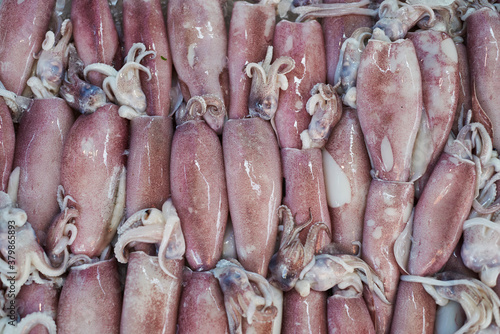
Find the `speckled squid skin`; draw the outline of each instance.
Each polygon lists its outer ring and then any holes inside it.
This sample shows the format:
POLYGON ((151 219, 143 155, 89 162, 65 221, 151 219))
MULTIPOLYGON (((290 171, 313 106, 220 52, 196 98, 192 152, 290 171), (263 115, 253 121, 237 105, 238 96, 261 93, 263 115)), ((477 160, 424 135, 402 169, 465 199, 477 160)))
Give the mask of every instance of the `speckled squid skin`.
MULTIPOLYGON (((171 0, 168 4, 167 22, 170 47, 174 64, 181 86, 183 96, 186 102, 191 97, 208 94, 216 95, 222 102, 226 102, 229 91, 227 73, 227 36, 220 0, 193 0, 189 1, 177 0, 171 0)), ((204 118, 213 130, 221 134, 225 115, 214 117, 209 113, 205 113, 204 118)))
MULTIPOLYGON (((73 36, 75 45, 79 55, 85 66, 95 63, 102 63, 113 66, 114 65, 121 66, 121 64, 113 64, 116 55, 120 52, 118 36, 107 0, 76 0, 72 2, 71 13, 71 20, 73 24, 73 36)), ((105 76, 96 72, 91 72, 88 76, 91 83, 98 86, 101 86, 105 76)))
POLYGON ((328 329, 327 320, 327 293, 311 290, 310 294, 306 297, 301 297, 299 293, 294 289, 284 293, 283 319, 282 328, 282 334, 294 333, 295 334, 307 334, 311 333, 320 334, 326 334, 328 329))
POLYGON ((219 139, 215 133, 204 121, 189 121, 177 127, 172 140, 170 173, 172 200, 180 218, 186 244, 186 259, 190 267, 195 271, 213 269, 222 255, 223 240, 228 214, 228 201, 222 149, 219 139))
POLYGON ((342 294, 335 293, 334 295, 329 297, 327 303, 328 333, 358 333, 375 334, 374 326, 365 302, 361 294, 357 296, 342 296, 342 294))
POLYGON ((120 284, 120 276, 118 272, 116 259, 112 259, 92 264, 78 266, 71 269, 67 277, 59 298, 57 318, 57 333, 64 334, 112 333, 119 333, 120 327, 120 321, 122 306, 122 288, 120 284))
MULTIPOLYGON (((330 230, 328 234, 324 231, 319 234, 316 251, 329 244, 331 239, 331 225, 327 202, 323 170, 322 154, 320 149, 310 149, 302 150, 291 148, 281 149, 282 165, 286 191, 283 200, 283 204, 287 205, 295 216, 296 221, 299 225, 308 221, 311 213, 314 222, 323 222, 330 230)), ((300 233, 302 243, 304 243, 309 230, 309 226, 300 233)))
POLYGON ((454 120, 458 102, 459 88, 459 75, 458 54, 455 44, 451 38, 445 33, 432 30, 420 30, 413 33, 409 33, 408 37, 413 43, 420 66, 422 81, 422 92, 424 109, 429 123, 429 128, 428 139, 431 151, 426 154, 431 156, 425 174, 418 181, 417 192, 421 192, 443 150, 449 136, 454 120))
MULTIPOLYGON (((43 312, 49 314, 54 319, 56 318, 58 306, 59 294, 59 289, 52 283, 42 284, 32 283, 28 285, 23 285, 19 293, 16 297, 16 307, 18 307, 18 313, 21 318, 35 312, 43 312)), ((42 325, 35 327, 28 333, 33 334, 44 334, 48 333, 47 329, 42 325)))
POLYGON ((76 202, 73 206, 79 210, 79 217, 75 219, 75 224, 78 229, 77 237, 71 247, 71 251, 75 254, 84 254, 91 257, 98 256, 109 243, 115 234, 115 230, 110 230, 109 226, 114 206, 114 197, 118 186, 121 173, 125 163, 125 151, 128 139, 128 121, 118 116, 118 107, 113 104, 106 104, 91 115, 81 115, 75 122, 70 130, 64 146, 61 170, 61 182, 66 194, 72 196, 76 202))
POLYGON ((17 94, 22 93, 31 74, 35 54, 39 51, 48 29, 49 23, 55 4, 56 0, 26 0, 22 1, 12 0, 3 0, 0 6, 0 39, 2 42, 0 45, 0 80, 4 85, 6 89, 17 94))
MULTIPOLYGON (((349 38, 356 29, 362 27, 372 27, 374 22, 372 17, 363 15, 344 15, 346 16, 323 18, 322 24, 324 36, 326 53, 327 75, 327 82, 333 86, 336 84, 334 79, 337 66, 342 45, 345 39, 349 38)), ((356 2, 355 0, 325 0, 324 3, 345 3, 356 2)))
POLYGON ((20 176, 18 194, 18 204, 26 213, 41 245, 45 245, 45 241, 51 221, 60 211, 56 196, 58 187, 61 181, 61 166, 63 146, 69 131, 74 121, 73 111, 63 99, 56 98, 50 99, 35 99, 28 110, 24 113, 19 125, 13 167, 20 167, 20 176))
POLYGON ((326 81, 326 60, 323 36, 320 24, 314 20, 303 23, 290 22, 283 20, 276 25, 273 42, 274 52, 273 60, 283 56, 289 56, 296 62, 293 70, 286 74, 288 81, 288 90, 280 92, 279 103, 275 118, 276 125, 280 147, 285 148, 302 148, 302 142, 300 138, 300 133, 308 128, 311 118, 305 107, 311 90, 315 84, 326 81))
POLYGON ((334 129, 323 151, 323 170, 325 177, 327 200, 332 226, 332 241, 351 253, 356 255, 358 247, 351 243, 362 240, 364 216, 368 192, 371 181, 370 171, 371 167, 362 132, 356 112, 350 108, 344 107, 342 117, 334 129))
POLYGON ((380 179, 391 181, 408 181, 414 142, 419 128, 422 110, 422 84, 418 60, 412 42, 408 40, 400 40, 390 43, 371 39, 363 53, 359 67, 357 81, 357 105, 358 115, 373 166, 380 179))
POLYGON ((160 268, 157 256, 150 256, 142 252, 132 252, 130 256, 128 264, 123 301, 123 306, 121 315, 120 334, 131 333, 155 333, 176 334, 177 315, 182 285, 182 273, 184 260, 173 260, 167 261, 168 270, 178 279, 171 278, 160 268))
POLYGON ((179 334, 216 333, 225 334, 229 334, 228 322, 224 302, 224 297, 220 288, 218 281, 211 272, 192 272, 187 269, 184 273, 183 287, 181 298, 179 305, 179 313, 177 325, 179 334))
MULTIPOLYGON (((498 107, 500 104, 500 96, 498 92, 500 89, 500 82, 498 79, 500 75, 500 45, 497 43, 500 38, 500 13, 494 10, 487 8, 483 8, 473 13, 466 19, 467 29, 467 46, 471 83, 471 91, 476 93, 477 100, 484 111, 490 120, 493 134, 493 147, 500 148, 500 113, 498 113, 498 107)), ((482 123, 489 129, 488 122, 478 119, 482 123)), ((473 109, 474 114, 478 113, 473 109)))
POLYGON ((410 217, 414 198, 414 188, 413 183, 399 182, 390 182, 374 179, 370 186, 366 207, 363 232, 362 253, 362 259, 373 268, 384 284, 385 296, 391 304, 386 304, 374 294, 365 293, 365 298, 373 319, 375 327, 377 333, 388 333, 390 329, 391 319, 399 281, 400 271, 394 255, 394 243, 405 227, 406 223, 410 217))
POLYGON ((230 120, 226 123, 223 134, 223 147, 229 204, 237 251, 238 259, 245 269, 266 276, 270 259, 274 251, 278 229, 278 219, 277 208, 281 204, 282 190, 282 182, 281 161, 279 149, 275 135, 270 123, 259 118, 230 120))
POLYGON ((401 281, 399 284, 394 314, 391 327, 391 334, 405 333, 410 334, 433 333, 436 313, 436 303, 432 297, 428 294, 420 283, 417 283, 401 281))
POLYGON ((127 0, 123 2, 123 22, 125 45, 125 49, 129 50, 133 44, 141 42, 145 45, 147 50, 152 50, 156 52, 156 57, 148 56, 140 63, 151 70, 151 78, 149 81, 147 74, 141 71, 140 75, 141 79, 141 87, 146 96, 147 104, 146 114, 153 116, 166 116, 169 114, 170 102, 170 94, 172 71, 172 59, 168 43, 166 27, 161 7, 159 0, 127 0))
POLYGON ((0 102, 0 172, 0 190, 5 192, 7 189, 10 173, 11 172, 14 158, 16 137, 14 129, 14 125, 12 119, 10 111, 3 99, 0 102))
POLYGON ((415 208, 413 227, 412 244, 408 265, 409 273, 413 275, 426 276, 432 275, 439 271, 446 263, 456 246, 462 233, 462 226, 469 213, 474 197, 476 177, 475 164, 469 160, 462 159, 444 152, 435 167, 425 188, 415 208))
POLYGON ((129 155, 127 162, 126 216, 128 217, 140 210, 148 208, 156 208, 161 210, 163 203, 169 198, 170 192, 170 155, 173 132, 172 122, 171 118, 162 116, 143 116, 132 119, 130 123, 129 155))
POLYGON ((248 63, 257 63, 265 59, 267 47, 272 43, 275 25, 275 6, 267 4, 252 4, 245 1, 239 1, 234 3, 228 37, 228 68, 230 88, 230 103, 228 111, 230 119, 234 119, 243 118, 248 115, 248 99, 250 92, 252 79, 248 77, 245 72, 245 68, 248 63))

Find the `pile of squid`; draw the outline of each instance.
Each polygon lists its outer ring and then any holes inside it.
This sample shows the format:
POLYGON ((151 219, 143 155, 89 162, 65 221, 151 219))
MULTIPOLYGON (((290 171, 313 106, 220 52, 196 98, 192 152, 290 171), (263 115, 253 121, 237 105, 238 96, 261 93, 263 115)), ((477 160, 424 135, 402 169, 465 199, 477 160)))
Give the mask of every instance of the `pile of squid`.
POLYGON ((500 333, 500 159, 496 150, 500 145, 500 5, 486 0, 397 1, 275 0, 248 1, 205 0, 1 0, 0 13, 0 333, 500 333))

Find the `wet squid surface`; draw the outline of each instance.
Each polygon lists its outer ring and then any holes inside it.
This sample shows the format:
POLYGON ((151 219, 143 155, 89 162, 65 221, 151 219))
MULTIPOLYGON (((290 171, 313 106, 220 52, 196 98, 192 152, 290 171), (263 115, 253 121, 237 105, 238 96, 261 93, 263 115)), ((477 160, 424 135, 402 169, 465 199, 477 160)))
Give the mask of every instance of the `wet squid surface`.
POLYGON ((0 0, 0 333, 334 333, 500 333, 500 162, 499 156, 500 5, 492 0, 403 1, 182 0, 0 0))

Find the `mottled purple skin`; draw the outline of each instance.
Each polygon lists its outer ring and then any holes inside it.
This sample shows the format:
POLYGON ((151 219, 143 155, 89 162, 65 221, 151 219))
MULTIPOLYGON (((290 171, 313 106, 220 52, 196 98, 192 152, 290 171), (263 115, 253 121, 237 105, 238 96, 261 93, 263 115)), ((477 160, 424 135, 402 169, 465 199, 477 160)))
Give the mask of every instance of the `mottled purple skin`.
MULTIPOLYGON (((356 112, 350 108, 344 108, 342 117, 333 130, 323 152, 323 168, 326 168, 325 159, 325 154, 329 154, 335 161, 345 174, 350 184, 351 198, 350 202, 339 206, 332 201, 327 192, 328 207, 332 225, 332 241, 353 254, 356 254, 358 247, 351 243, 362 240, 364 216, 368 192, 371 181, 370 171, 371 167, 369 158, 364 141, 363 135, 356 112)), ((328 173, 324 170, 326 182, 328 173)))
POLYGON ((413 227, 412 244, 408 265, 409 273, 413 275, 426 276, 432 275, 439 271, 446 263, 456 246, 462 233, 462 226, 469 213, 474 197, 476 177, 475 164, 469 160, 464 160, 443 152, 435 167, 425 188, 415 208, 413 227))
POLYGON ((63 99, 57 98, 50 99, 35 99, 28 110, 24 112, 18 128, 14 162, 14 167, 20 167, 20 176, 18 194, 18 206, 25 211, 41 245, 45 244, 49 226, 54 218, 60 211, 56 196, 58 187, 62 181, 60 177, 63 146, 69 131, 74 121, 73 111, 63 99))
POLYGON ((498 113, 498 107, 500 104, 500 82, 498 79, 500 75, 500 46, 497 41, 500 39, 500 15, 497 11, 485 7, 471 14, 466 20, 467 26, 467 44, 469 65, 472 91, 476 91, 477 100, 491 122, 493 134, 493 145, 496 149, 500 147, 500 113, 498 113))
MULTIPOLYGON (((220 0, 170 0, 168 4, 167 20, 169 41, 174 65, 180 82, 183 96, 186 101, 191 97, 208 94, 215 95, 225 103, 229 92, 227 72, 227 35, 220 0)), ((209 113, 205 113, 204 118, 213 130, 221 134, 225 115, 214 117, 209 113)))
POLYGON ((357 333, 375 334, 375 329, 365 302, 362 295, 345 297, 338 293, 337 293, 327 299, 328 333, 359 334, 357 333))
POLYGON ((75 254, 84 254, 91 257, 98 256, 109 243, 116 232, 109 227, 114 205, 113 195, 118 186, 121 172, 125 164, 125 153, 128 137, 128 126, 127 121, 118 115, 118 107, 113 104, 108 104, 89 115, 81 115, 75 122, 71 128, 64 146, 61 170, 61 182, 66 194, 75 198, 76 204, 68 204, 79 210, 79 217, 74 220, 78 231, 77 237, 71 247, 71 251, 75 254))
POLYGON ((500 275, 497 279, 497 283, 495 287, 493 289, 500 298, 500 275))
POLYGON ((31 74, 35 54, 39 52, 46 33, 48 29, 49 23, 56 0, 28 0, 24 1, 10 0, 3 0, 0 6, 0 39, 2 42, 0 45, 0 65, 1 69, 0 80, 4 85, 6 89, 18 94, 22 93, 31 74))
MULTIPOLYGON (((58 306, 59 294, 59 289, 52 284, 44 284, 42 285, 35 283, 28 285, 23 285, 19 293, 16 297, 16 305, 19 316, 23 318, 29 314, 36 312, 41 312, 49 314, 54 319, 56 318, 58 306)), ((29 333, 32 334, 44 334, 48 333, 47 329, 44 326, 40 325, 33 328, 29 333)))
POLYGON ((14 158, 15 147, 16 137, 13 123, 10 111, 2 98, 0 104, 0 183, 0 190, 5 192, 7 189, 10 173, 11 172, 14 158))
POLYGON ((126 216, 128 217, 140 210, 148 208, 156 208, 161 210, 163 203, 169 198, 170 192, 170 153, 173 131, 171 118, 159 116, 144 116, 133 119, 130 123, 129 155, 127 162, 126 216))
POLYGON ((156 333, 175 334, 176 330, 177 314, 182 286, 182 273, 184 260, 171 260, 167 261, 167 269, 178 279, 174 279, 166 274, 159 265, 158 256, 150 256, 142 252, 131 252, 128 263, 121 317, 120 330, 120 334, 131 333, 156 333))
MULTIPOLYGON (((73 33, 74 43, 77 49, 79 55, 85 66, 95 63, 102 63, 113 66, 116 65, 118 69, 122 64, 114 64, 115 55, 120 52, 118 36, 107 0, 73 0, 71 10, 71 20, 73 24, 73 33)), ((96 72, 90 72, 88 76, 89 81, 94 85, 101 86, 105 76, 96 72)))
POLYGON ((102 333, 119 333, 120 327, 120 321, 122 306, 122 288, 120 282, 120 276, 118 272, 116 259, 111 259, 93 264, 77 266, 71 269, 67 277, 60 295, 58 307, 57 320, 57 333, 62 334, 68 333, 75 334, 102 333))
POLYGON ((267 273, 269 262, 274 251, 278 228, 278 221, 277 208, 281 204, 282 188, 281 158, 276 138, 270 123, 259 118, 231 120, 226 123, 223 134, 223 147, 229 205, 236 244, 236 249, 239 260, 246 270, 255 272, 265 277, 267 273))
POLYGON ((326 81, 326 63, 325 48, 320 24, 314 20, 303 23, 290 22, 283 20, 276 25, 273 43, 274 49, 274 59, 284 56, 290 56, 295 62, 295 68, 286 75, 288 82, 288 90, 280 92, 279 103, 275 118, 276 125, 280 147, 285 148, 302 148, 302 142, 300 138, 300 133, 308 128, 311 118, 305 108, 313 86, 326 81))
POLYGON ((416 32, 408 34, 408 38, 413 42, 419 62, 422 80, 422 91, 424 110, 429 121, 429 139, 432 151, 427 153, 430 157, 427 169, 424 175, 417 181, 416 188, 416 193, 421 193, 435 165, 441 154, 448 139, 453 123, 457 107, 459 91, 459 73, 458 56, 455 45, 452 39, 445 33, 432 30, 420 30, 416 32))
POLYGON ((394 245, 410 217, 413 206, 414 190, 413 183, 391 182, 373 179, 368 194, 363 231, 362 258, 376 273, 384 284, 385 295, 390 304, 386 304, 374 294, 365 292, 365 298, 373 319, 377 333, 389 333, 392 315, 400 273, 394 254, 394 245))
POLYGON ((465 116, 467 112, 472 108, 471 92, 470 83, 470 74, 468 62, 467 49, 465 45, 461 43, 456 43, 455 45, 457 50, 459 71, 459 85, 458 94, 457 109, 455 114, 455 118, 452 130, 454 133, 458 133, 458 119, 462 111, 465 116))
POLYGON ((177 127, 173 137, 172 144, 170 174, 172 199, 180 219, 186 243, 186 258, 189 265, 193 270, 199 271, 213 269, 222 255, 223 240, 228 214, 228 201, 222 149, 221 144, 217 136, 204 121, 189 121, 177 127))
POLYGON ((310 294, 306 297, 302 297, 295 289, 284 293, 283 307, 282 334, 294 333, 295 334, 308 334, 312 333, 319 334, 326 334, 328 329, 327 320, 327 293, 311 290, 310 294))
MULTIPOLYGON (((346 15, 338 17, 323 18, 322 24, 325 43, 327 71, 327 83, 334 85, 336 84, 334 79, 342 45, 345 40, 350 37, 357 28, 364 27, 373 27, 373 17, 361 15, 346 15)), ((324 3, 345 3, 356 2, 355 0, 325 0, 324 3)))
POLYGON ((150 69, 152 79, 148 79, 147 73, 140 72, 142 90, 146 96, 147 105, 146 114, 153 116, 166 116, 169 114, 170 102, 170 94, 172 71, 172 60, 168 43, 166 27, 161 7, 160 0, 125 0, 123 3, 123 24, 125 45, 125 49, 129 50, 133 44, 141 42, 145 45, 147 50, 152 50, 156 52, 156 57, 150 56, 145 57, 140 63, 150 69))
POLYGON ((402 281, 399 283, 394 314, 391 327, 391 333, 396 334, 402 333, 411 334, 430 334, 434 333, 434 324, 436 313, 436 303, 432 297, 426 292, 421 283, 415 283, 402 281))
MULTIPOLYGON (((313 223, 318 222, 323 222, 329 229, 330 233, 324 231, 319 234, 316 250, 317 251, 331 242, 331 225, 327 202, 323 170, 322 154, 320 149, 312 149, 300 150, 291 148, 281 149, 283 176, 285 179, 285 186, 286 192, 282 202, 289 207, 297 223, 301 224, 309 221, 311 212, 313 223)), ((302 243, 304 244, 309 230, 309 227, 302 231, 300 235, 302 243)))
POLYGON ((358 115, 373 166, 380 179, 391 181, 408 181, 410 174, 411 159, 415 140, 419 128, 422 110, 422 85, 419 65, 412 42, 408 40, 401 40, 390 43, 371 39, 363 53, 359 67, 357 81, 357 107, 358 115), (382 147, 390 149, 386 156, 382 153, 382 147))
POLYGON ((245 1, 239 1, 234 3, 229 30, 228 39, 228 69, 230 86, 230 103, 228 111, 230 119, 236 119, 243 118, 248 115, 248 99, 250 92, 252 79, 247 76, 245 68, 248 63, 257 63, 263 61, 266 55, 267 48, 271 45, 274 33, 276 9, 274 5, 256 4, 251 4, 245 1))
POLYGON ((211 272, 192 272, 187 269, 184 273, 183 287, 181 298, 179 305, 179 314, 177 322, 178 329, 177 334, 184 334, 213 333, 229 334, 229 327, 224 302, 224 297, 220 288, 218 281, 211 272))

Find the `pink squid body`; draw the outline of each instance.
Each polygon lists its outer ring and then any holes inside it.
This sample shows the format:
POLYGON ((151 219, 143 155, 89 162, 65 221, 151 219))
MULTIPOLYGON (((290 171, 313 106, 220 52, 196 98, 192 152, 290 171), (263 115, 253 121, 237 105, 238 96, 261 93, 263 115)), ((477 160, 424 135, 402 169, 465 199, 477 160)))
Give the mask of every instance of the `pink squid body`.
POLYGON ((170 102, 170 92, 172 72, 172 60, 168 43, 166 28, 163 15, 161 8, 160 0, 127 0, 123 2, 123 19, 125 42, 125 49, 129 50, 133 44, 141 42, 145 45, 147 50, 152 50, 156 52, 156 57, 150 56, 145 57, 141 64, 147 67, 151 72, 151 79, 148 80, 147 74, 141 71, 141 87, 146 96, 147 104, 146 114, 153 116, 166 116, 169 114, 170 102))
POLYGON ((409 177, 412 152, 422 113, 422 99, 421 78, 418 60, 412 42, 408 40, 400 40, 391 43, 371 39, 368 43, 362 57, 358 72, 357 83, 357 109, 360 122, 365 138, 367 148, 370 155, 373 167, 381 179, 393 181, 407 181, 409 177))
MULTIPOLYGON (((183 96, 186 102, 190 97, 204 95, 212 95, 224 102, 228 93, 227 62, 227 35, 220 0, 192 0, 188 1, 178 0, 171 0, 168 4, 167 20, 169 41, 174 65, 180 82, 183 96)), ((213 130, 221 134, 225 115, 214 117, 209 113, 205 113, 204 118, 213 130)))
POLYGON ((77 237, 71 246, 71 251, 75 254, 84 254, 91 257, 98 256, 110 242, 114 235, 117 227, 116 216, 120 216, 121 212, 114 213, 115 207, 119 193, 118 190, 121 176, 124 172, 125 152, 128 136, 128 126, 127 121, 118 115, 118 107, 113 104, 108 104, 98 109, 94 114, 80 116, 75 122, 71 128, 64 146, 61 173, 61 182, 66 194, 74 198, 75 202, 74 206, 79 212, 79 217, 74 220, 78 231, 77 237))
MULTIPOLYGON (((312 214, 313 223, 322 222, 328 227, 331 233, 331 225, 327 202, 323 170, 322 154, 320 149, 312 149, 300 150, 291 148, 281 149, 282 162, 286 193, 283 199, 283 204, 287 205, 295 216, 297 223, 300 224, 307 222, 312 214)), ((331 240, 330 235, 325 232, 321 232, 316 247, 316 251, 329 244, 331 240)), ((301 234, 301 239, 303 244, 310 228, 306 228, 301 234)))
POLYGON ((259 118, 249 118, 251 119, 230 120, 226 123, 223 135, 223 145, 229 205, 236 244, 236 249, 239 260, 245 269, 266 276, 270 259, 274 251, 278 227, 277 207, 281 204, 282 190, 282 183, 281 162, 279 149, 275 135, 270 123, 259 118))
MULTIPOLYGON (((476 93, 477 101, 488 117, 491 122, 493 137, 493 146, 498 149, 500 146, 500 114, 497 109, 500 104, 500 82, 498 79, 500 76, 500 45, 497 43, 500 38, 500 13, 494 10, 487 8, 483 8, 471 14, 466 20, 467 26, 467 44, 472 93, 476 93)), ((488 128, 488 124, 483 123, 488 128)))
POLYGON ((420 283, 416 283, 401 281, 398 288, 397 298, 391 329, 391 333, 396 334, 401 333, 414 334, 429 333, 434 333, 434 324, 436 312, 436 303, 432 297, 428 294, 420 283))
POLYGON ((224 304, 224 298, 218 281, 211 272, 192 272, 187 268, 184 273, 184 278, 181 299, 179 304, 178 329, 177 333, 182 334, 214 333, 227 334, 229 333, 228 321, 224 304))
POLYGON ((35 55, 41 48, 55 4, 56 0, 28 0, 24 1, 10 0, 3 0, 0 6, 0 39, 2 42, 0 45, 0 80, 4 85, 6 89, 18 94, 22 93, 29 77, 30 77, 35 55))
POLYGON ((373 179, 369 190, 365 214, 362 248, 362 259, 373 268, 384 284, 385 295, 390 304, 386 304, 374 294, 365 295, 368 306, 373 315, 376 333, 389 333, 393 308, 400 276, 399 269, 394 253, 394 245, 410 217, 413 206, 414 190, 413 183, 399 182, 390 182, 373 179))
POLYGON ((286 74, 288 81, 288 89, 280 92, 279 103, 275 118, 280 148, 302 148, 302 142, 300 138, 301 132, 308 128, 311 118, 305 107, 310 96, 310 91, 315 85, 326 81, 326 60, 324 42, 320 24, 316 20, 303 23, 295 23, 287 21, 281 21, 276 26, 273 43, 274 49, 274 59, 284 56, 290 56, 295 62, 295 68, 290 72, 286 74))
POLYGON ((470 83, 470 74, 468 62, 467 49, 465 45, 461 43, 457 43, 455 44, 457 51, 459 71, 459 82, 457 108, 455 115, 455 119, 452 130, 453 128, 454 133, 458 133, 458 119, 461 114, 466 115, 467 111, 471 109, 472 105, 470 83))
POLYGON ((344 108, 342 117, 334 129, 322 153, 323 157, 323 169, 326 187, 327 200, 333 231, 332 238, 334 242, 350 253, 357 254, 357 246, 353 242, 361 242, 363 233, 363 225, 367 196, 371 181, 369 157, 365 146, 363 134, 355 110, 348 108, 344 108))
POLYGON ((328 333, 350 333, 354 334, 358 333, 371 334, 375 334, 375 329, 365 302, 361 294, 354 296, 345 296, 340 293, 336 293, 327 299, 328 333))
POLYGON ((59 334, 63 334, 67 333, 74 334, 105 333, 119 333, 122 304, 122 294, 120 281, 120 277, 117 267, 117 263, 115 259, 103 261, 92 264, 85 264, 71 269, 67 277, 60 295, 57 318, 57 329, 59 334))
MULTIPOLYGON (((373 26, 373 20, 370 16, 358 15, 344 15, 346 16, 324 18, 322 24, 324 36, 326 53, 327 75, 327 82, 332 85, 336 84, 335 79, 334 79, 337 66, 342 45, 345 39, 349 38, 356 29, 362 27, 369 27, 373 26)), ((356 2, 355 0, 325 0, 324 3, 345 3, 356 2)))
MULTIPOLYGON (((118 36, 107 0, 76 0, 72 2, 71 13, 71 20, 73 24, 73 36, 75 45, 79 55, 85 66, 95 63, 102 63, 113 66, 115 57, 120 52, 118 36)), ((88 76, 91 83, 100 87, 104 79, 104 75, 92 71, 88 76)), ((115 64, 119 66, 122 64, 115 64)))
POLYGON ((422 276, 432 275, 439 271, 446 263, 458 242, 462 233, 462 226, 469 213, 474 197, 476 178, 475 163, 447 153, 443 153, 432 173, 428 182, 415 208, 413 227, 412 244, 408 266, 410 274, 422 276))
POLYGON ((167 261, 168 270, 177 278, 175 279, 169 276, 161 269, 158 261, 158 257, 148 255, 143 252, 132 252, 130 256, 128 264, 127 272, 121 317, 120 333, 159 333, 172 334, 176 333, 177 314, 182 285, 182 280, 183 260, 175 260, 167 261))
POLYGON ((15 135, 14 127, 10 111, 3 100, 0 103, 0 183, 0 190, 5 192, 7 189, 10 173, 11 172, 14 158, 16 136, 15 135))
POLYGON ((153 207, 161 210, 163 203, 169 198, 170 192, 170 152, 173 132, 172 121, 168 116, 141 116, 130 121, 130 132, 129 155, 127 165, 126 211, 128 217, 140 210, 153 207))
POLYGON ((228 215, 228 202, 222 149, 219 139, 215 133, 204 121, 189 121, 177 127, 174 134, 172 143, 170 172, 172 199, 180 219, 186 243, 186 258, 192 270, 206 270, 214 268, 222 254, 223 238, 228 215))
POLYGON ((20 167, 20 177, 18 193, 18 206, 25 211, 40 243, 44 245, 48 230, 52 220, 60 211, 56 196, 60 180, 60 176, 63 146, 69 131, 74 121, 73 111, 63 99, 57 98, 50 99, 35 99, 28 110, 23 115, 19 126, 14 161, 14 167, 20 167))
POLYGON ((422 117, 427 119, 428 125, 428 131, 420 130, 419 137, 424 139, 430 148, 431 152, 425 152, 426 156, 424 160, 430 159, 424 175, 417 183, 421 192, 435 164, 439 158, 448 139, 453 123, 458 101, 459 78, 458 55, 454 41, 445 33, 431 30, 420 30, 407 35, 413 43, 419 60, 422 79, 422 88, 424 108, 424 113, 422 117))
MULTIPOLYGON (((18 313, 21 318, 23 318, 29 314, 36 312, 42 312, 48 314, 54 319, 56 318, 58 306, 59 294, 59 290, 55 285, 50 283, 44 284, 31 283, 30 285, 23 285, 19 293, 16 297, 16 305, 18 308, 18 313)), ((33 328, 29 333, 32 334, 44 334, 48 332, 44 326, 39 325, 33 328)))
POLYGON ((275 24, 275 6, 267 4, 251 4, 245 1, 239 1, 234 3, 230 25, 228 39, 228 68, 230 88, 230 95, 229 118, 233 119, 244 118, 248 113, 248 98, 250 93, 251 83, 251 79, 246 75, 245 68, 248 63, 257 63, 264 60, 266 55, 267 47, 271 45, 273 37, 275 24))
POLYGON ((282 334, 294 333, 295 334, 307 334, 311 333, 320 334, 326 334, 328 329, 327 324, 327 293, 311 290, 310 294, 306 297, 302 297, 295 289, 284 293, 283 317, 282 330, 282 334))

